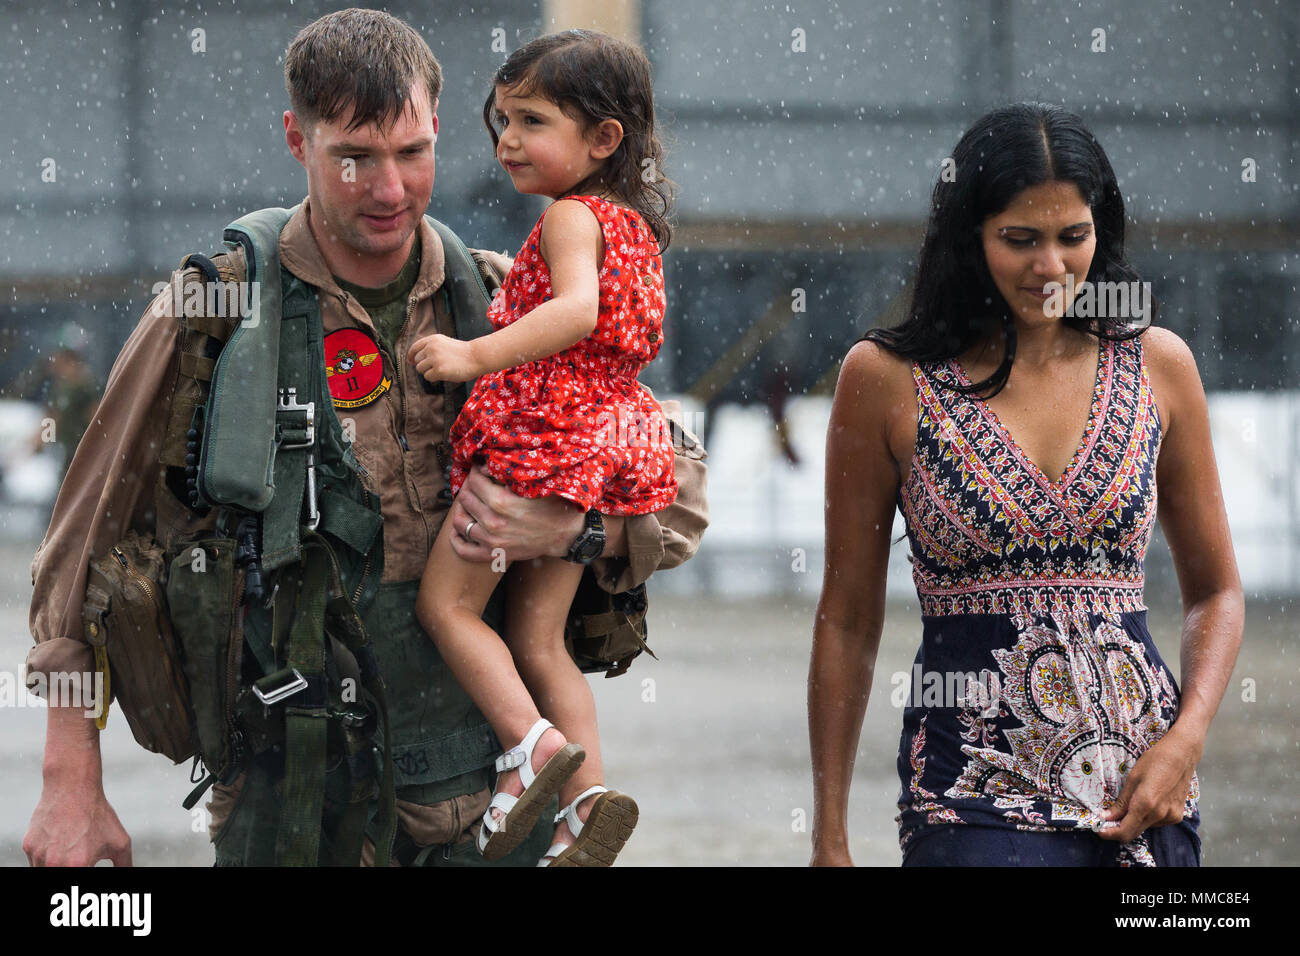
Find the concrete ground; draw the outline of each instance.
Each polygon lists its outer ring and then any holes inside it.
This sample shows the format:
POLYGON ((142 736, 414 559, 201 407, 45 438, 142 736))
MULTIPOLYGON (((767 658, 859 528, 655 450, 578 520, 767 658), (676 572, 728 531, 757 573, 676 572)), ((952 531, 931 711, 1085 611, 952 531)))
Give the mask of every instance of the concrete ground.
MULTIPOLYGON (((815 601, 806 596, 729 599, 694 597, 663 589, 651 593, 650 641, 661 661, 644 658, 623 678, 593 680, 601 723, 608 784, 636 796, 642 821, 619 861, 627 865, 804 865, 809 857, 812 799, 805 692, 815 601)), ((1297 616, 1292 602, 1250 602, 1245 643, 1232 681, 1200 764, 1205 865, 1294 865, 1300 862, 1300 745, 1297 741, 1297 616), (1242 680, 1255 681, 1255 700, 1243 701, 1242 680)), ((186 769, 137 748, 121 715, 114 714, 103 736, 106 793, 133 839, 137 865, 210 865, 204 819, 179 805, 191 787, 186 769)), ((900 861, 894 820, 898 783, 893 767, 902 714, 878 691, 870 704, 862 736, 851 803, 853 857, 860 864, 895 866, 900 861)), ((0 864, 25 865, 21 842, 40 789, 45 710, 31 706, 7 706, 0 710, 0 864)), ((19 682, 28 646, 29 566, 35 543, 0 542, 0 670, 19 682)), ((909 670, 921 630, 916 605, 900 602, 890 607, 877 674, 909 670)), ((1179 610, 1152 603, 1150 628, 1168 662, 1178 661, 1179 610)), ((673 575, 691 575, 690 564, 673 575)))

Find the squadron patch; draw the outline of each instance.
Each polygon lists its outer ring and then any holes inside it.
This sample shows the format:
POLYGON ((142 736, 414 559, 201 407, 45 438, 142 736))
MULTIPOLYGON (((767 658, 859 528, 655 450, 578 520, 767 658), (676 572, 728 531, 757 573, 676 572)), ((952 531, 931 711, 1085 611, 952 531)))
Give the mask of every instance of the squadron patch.
POLYGON ((345 328, 330 333, 324 337, 324 351, 327 379, 334 406, 338 408, 355 408, 368 405, 391 387, 392 382, 384 373, 384 365, 379 347, 365 332, 354 328, 345 328))

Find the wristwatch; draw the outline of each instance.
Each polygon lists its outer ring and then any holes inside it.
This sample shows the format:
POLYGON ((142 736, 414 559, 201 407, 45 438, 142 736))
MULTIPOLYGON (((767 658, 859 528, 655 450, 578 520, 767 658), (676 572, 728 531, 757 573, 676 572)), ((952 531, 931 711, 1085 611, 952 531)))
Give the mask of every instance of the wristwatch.
POLYGON ((603 553, 606 541, 606 536, 601 513, 593 508, 586 513, 584 528, 574 541, 564 558, 575 563, 588 564, 603 553))

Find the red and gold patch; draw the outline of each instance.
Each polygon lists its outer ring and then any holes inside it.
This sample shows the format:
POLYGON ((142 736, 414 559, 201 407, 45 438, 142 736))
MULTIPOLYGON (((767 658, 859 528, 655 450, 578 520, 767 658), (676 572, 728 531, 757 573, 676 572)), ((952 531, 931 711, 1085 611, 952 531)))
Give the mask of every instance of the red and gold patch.
POLYGON ((367 334, 359 329, 347 328, 328 333, 324 339, 324 356, 329 389, 335 408, 355 408, 368 405, 391 387, 392 382, 384 373, 384 365, 379 347, 367 334))

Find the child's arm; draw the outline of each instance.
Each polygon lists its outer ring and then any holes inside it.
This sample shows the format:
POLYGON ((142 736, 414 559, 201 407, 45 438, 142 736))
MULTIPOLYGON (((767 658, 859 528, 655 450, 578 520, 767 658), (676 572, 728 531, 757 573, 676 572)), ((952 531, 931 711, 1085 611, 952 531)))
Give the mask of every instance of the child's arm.
POLYGON ((430 381, 467 381, 480 375, 558 353, 582 340, 596 328, 599 299, 599 266, 603 253, 603 235, 594 213, 581 202, 561 200, 553 204, 544 216, 540 239, 540 252, 551 274, 552 297, 510 325, 468 342, 437 333, 414 342, 407 356, 417 371, 430 381))

